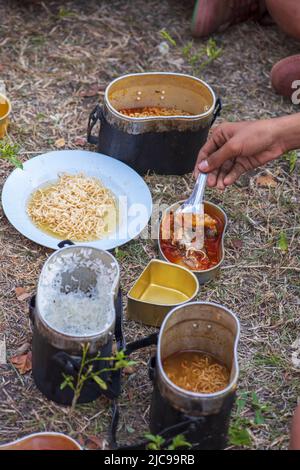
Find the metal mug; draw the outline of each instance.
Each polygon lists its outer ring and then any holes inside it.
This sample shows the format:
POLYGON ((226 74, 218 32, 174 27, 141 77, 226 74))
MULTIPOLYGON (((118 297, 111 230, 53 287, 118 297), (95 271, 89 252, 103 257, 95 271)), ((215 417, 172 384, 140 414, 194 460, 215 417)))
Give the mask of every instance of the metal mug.
POLYGON ((11 104, 8 98, 4 95, 0 93, 0 139, 4 137, 7 133, 7 131, 9 120, 9 115, 11 111, 11 104))

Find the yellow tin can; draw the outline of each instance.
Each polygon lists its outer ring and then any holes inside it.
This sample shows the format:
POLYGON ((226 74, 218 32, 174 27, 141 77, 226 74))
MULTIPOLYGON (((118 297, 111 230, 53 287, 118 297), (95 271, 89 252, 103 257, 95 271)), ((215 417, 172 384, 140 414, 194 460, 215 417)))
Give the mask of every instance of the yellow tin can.
POLYGON ((2 138, 7 134, 7 130, 9 121, 9 115, 11 111, 11 104, 8 98, 2 94, 0 94, 0 138, 2 138))

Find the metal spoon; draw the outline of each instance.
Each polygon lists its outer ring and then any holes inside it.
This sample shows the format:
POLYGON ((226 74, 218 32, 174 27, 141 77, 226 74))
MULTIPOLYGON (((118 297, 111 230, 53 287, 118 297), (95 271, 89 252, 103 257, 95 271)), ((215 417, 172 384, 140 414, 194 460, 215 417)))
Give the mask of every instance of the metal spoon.
POLYGON ((194 189, 190 197, 174 212, 177 220, 181 217, 181 224, 183 225, 181 233, 182 235, 181 244, 185 246, 189 250, 193 249, 193 250, 197 251, 202 249, 204 244, 204 210, 203 199, 207 178, 207 174, 199 173, 194 189), (196 227, 193 227, 192 222, 193 214, 196 221, 196 227), (192 241, 196 236, 196 241, 192 243, 192 241))

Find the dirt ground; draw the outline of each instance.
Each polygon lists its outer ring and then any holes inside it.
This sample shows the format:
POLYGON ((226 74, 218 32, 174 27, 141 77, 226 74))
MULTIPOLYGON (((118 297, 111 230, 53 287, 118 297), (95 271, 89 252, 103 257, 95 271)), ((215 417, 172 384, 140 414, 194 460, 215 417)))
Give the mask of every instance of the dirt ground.
MULTIPOLYGON (((56 148, 55 142, 62 138, 69 149, 83 148, 95 150, 77 137, 85 137, 89 112, 102 96, 106 86, 113 78, 129 72, 157 70, 196 73, 193 63, 182 50, 191 40, 189 27, 194 1, 140 0, 135 1, 101 0, 59 2, 46 0, 38 5, 29 2, 0 0, 0 79, 4 80, 13 106, 10 139, 21 146, 20 156, 23 161, 56 148), (164 28, 176 41, 176 46, 171 45, 168 54, 161 56, 158 46, 163 39, 160 32, 164 28)), ((288 160, 282 159, 253 174, 245 176, 235 185, 224 192, 209 189, 207 198, 223 207, 230 220, 225 244, 226 261, 217 280, 200 289, 199 299, 219 302, 234 311, 240 319, 242 331, 239 348, 240 376, 238 392, 240 397, 231 420, 231 446, 237 449, 239 443, 250 449, 287 448, 290 418, 300 395, 300 375, 292 360, 292 344, 300 335, 299 298, 299 201, 299 162, 290 174, 288 160), (258 183, 257 176, 263 174, 269 176, 273 183, 269 188, 258 183), (281 231, 287 236, 288 250, 280 249, 278 242, 281 231)), ((223 49, 223 55, 201 71, 201 75, 223 99, 224 107, 221 120, 232 120, 269 118, 300 110, 288 101, 280 98, 271 89, 269 75, 272 65, 281 58, 299 52, 299 46, 272 26, 264 27, 249 21, 213 37, 223 49)), ((61 431, 85 443, 91 436, 105 437, 110 414, 108 402, 102 398, 91 404, 78 406, 72 417, 68 409, 47 401, 35 386, 30 372, 22 376, 10 363, 0 368, 0 439, 2 443, 36 431, 61 431)), ((24 287, 28 293, 34 293, 41 267, 51 252, 27 240, 12 227, 1 212, 0 241, 0 330, 6 337, 8 359, 17 353, 20 347, 31 341, 31 330, 26 300, 17 300, 15 287, 24 287)), ((120 402, 119 439, 124 443, 133 442, 146 431, 151 393, 146 367, 150 351, 145 351, 136 357, 139 362, 132 374, 123 376, 124 389, 120 402)), ((154 242, 134 241, 121 248, 122 289, 126 293, 147 262, 157 255, 154 242)), ((193 184, 191 175, 166 177, 153 175, 146 178, 155 201, 171 203, 189 194, 193 184)), ((153 330, 126 319, 125 332, 128 341, 142 337, 153 330)), ((8 162, 0 162, 1 187, 13 168, 8 162)), ((206 40, 196 40, 191 47, 194 54, 205 44, 206 40)))

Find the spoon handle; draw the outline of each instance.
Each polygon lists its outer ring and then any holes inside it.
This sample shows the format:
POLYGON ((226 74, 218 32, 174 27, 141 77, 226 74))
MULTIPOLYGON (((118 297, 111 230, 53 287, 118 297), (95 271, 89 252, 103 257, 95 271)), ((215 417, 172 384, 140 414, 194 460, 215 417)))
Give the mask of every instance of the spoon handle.
POLYGON ((193 192, 190 198, 191 203, 196 206, 202 203, 206 184, 207 177, 207 173, 199 173, 193 192))

